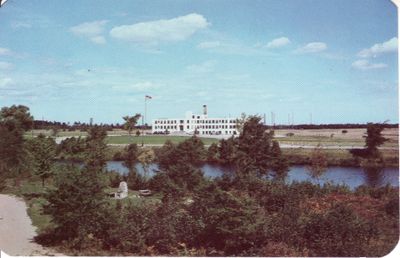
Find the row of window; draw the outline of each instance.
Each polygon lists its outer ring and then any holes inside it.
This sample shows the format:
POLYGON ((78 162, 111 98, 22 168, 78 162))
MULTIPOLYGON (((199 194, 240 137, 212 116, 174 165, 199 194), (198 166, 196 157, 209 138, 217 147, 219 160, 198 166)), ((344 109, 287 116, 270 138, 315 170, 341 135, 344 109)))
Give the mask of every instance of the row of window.
POLYGON ((200 134, 205 135, 218 135, 223 133, 226 134, 233 135, 231 134, 235 135, 238 133, 235 131, 201 131, 200 134))
MULTIPOLYGON (((209 125, 191 126, 188 125, 187 124, 186 129, 190 129, 194 130, 195 128, 200 129, 234 129, 237 127, 234 125, 209 125)), ((179 128, 175 125, 158 125, 153 127, 155 128, 153 129, 173 129, 177 130, 179 128)))
MULTIPOLYGON (((220 120, 213 120, 209 119, 211 120, 186 120, 186 123, 190 123, 205 124, 226 123, 235 123, 235 120, 230 120, 226 119, 220 120)), ((177 120, 157 120, 156 119, 155 124, 177 124, 177 120)), ((180 120, 180 123, 183 124, 184 122, 184 120, 180 120)))

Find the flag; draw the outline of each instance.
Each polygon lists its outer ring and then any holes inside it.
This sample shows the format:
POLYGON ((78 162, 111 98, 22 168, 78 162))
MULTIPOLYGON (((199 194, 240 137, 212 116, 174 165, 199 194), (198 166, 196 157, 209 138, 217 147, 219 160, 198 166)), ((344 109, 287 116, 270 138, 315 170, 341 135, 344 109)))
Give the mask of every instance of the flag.
POLYGON ((148 99, 152 99, 152 97, 148 95, 146 95, 145 98, 148 99))
POLYGON ((4 4, 6 4, 4 3, 8 0, 0 0, 0 7, 4 4))

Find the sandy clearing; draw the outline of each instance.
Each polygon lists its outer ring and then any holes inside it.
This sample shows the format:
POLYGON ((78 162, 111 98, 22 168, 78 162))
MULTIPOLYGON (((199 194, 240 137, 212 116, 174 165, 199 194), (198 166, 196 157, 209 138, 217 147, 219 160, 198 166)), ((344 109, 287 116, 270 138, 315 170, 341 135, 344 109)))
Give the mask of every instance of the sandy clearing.
POLYGON ((22 199, 12 196, 0 194, 0 249, 9 255, 16 256, 33 256, 31 255, 47 256, 62 255, 51 251, 32 241, 35 235, 36 237, 35 227, 31 224, 31 220, 27 213, 27 208, 25 203, 22 199))

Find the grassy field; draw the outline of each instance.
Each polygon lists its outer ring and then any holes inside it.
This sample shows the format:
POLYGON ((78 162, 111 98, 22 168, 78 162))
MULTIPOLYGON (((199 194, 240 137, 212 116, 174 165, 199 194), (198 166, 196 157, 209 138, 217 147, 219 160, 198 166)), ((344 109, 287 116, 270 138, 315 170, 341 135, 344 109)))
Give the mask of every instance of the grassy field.
MULTIPOLYGON (((275 130, 275 138, 282 144, 297 146, 315 146, 319 144, 326 146, 349 147, 361 147, 365 145, 365 139, 366 129, 359 129, 282 129, 275 130), (343 130, 347 130, 344 134, 343 130)), ((111 144, 126 144, 135 143, 140 145, 142 143, 152 145, 160 145, 164 144, 166 140, 170 140, 174 143, 179 143, 190 137, 188 136, 177 136, 155 135, 148 135, 136 137, 133 132, 132 136, 129 136, 126 130, 115 129, 115 130, 107 132, 108 137, 107 142, 111 144)), ((388 141, 383 144, 383 147, 398 148, 399 134, 398 128, 392 128, 388 129, 384 129, 382 133, 383 135, 388 141)), ((74 131, 59 131, 56 137, 71 137, 86 136, 88 132, 74 131)), ((42 133, 48 136, 52 135, 52 130, 33 130, 26 133, 24 137, 28 138, 36 136, 42 133)), ((218 142, 218 139, 208 138, 201 138, 206 146, 212 144, 210 143, 218 142)), ((150 131, 145 132, 150 134, 150 131)))
MULTIPOLYGON (((174 143, 179 143, 190 138, 189 136, 166 136, 162 135, 142 136, 129 136, 126 135, 122 136, 108 136, 106 141, 110 144, 128 144, 135 143, 139 145, 143 142, 144 144, 153 145, 160 145, 164 144, 167 140, 169 140, 174 143)), ((205 145, 209 145, 215 142, 216 144, 218 141, 218 139, 208 138, 200 138, 203 142, 205 145)))
MULTIPOLYGON (((276 138, 281 144, 302 145, 315 146, 319 144, 326 146, 348 146, 361 147, 365 145, 365 141, 366 129, 309 129, 305 130, 297 129, 285 129, 283 130, 276 130, 275 133, 276 138), (345 133, 341 132, 344 130, 348 131, 345 133)), ((399 135, 398 128, 392 128, 388 129, 384 129, 382 134, 388 141, 383 144, 383 147, 387 147, 398 148, 399 135)))

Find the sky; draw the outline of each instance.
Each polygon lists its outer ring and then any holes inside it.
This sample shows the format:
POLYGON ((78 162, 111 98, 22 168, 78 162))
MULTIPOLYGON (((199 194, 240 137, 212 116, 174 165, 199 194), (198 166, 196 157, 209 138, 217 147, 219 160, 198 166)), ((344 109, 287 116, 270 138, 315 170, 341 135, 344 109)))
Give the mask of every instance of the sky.
POLYGON ((279 124, 298 123, 350 123, 383 122, 398 123, 398 63, 397 8, 390 0, 337 0, 333 1, 251 0, 200 0, 196 1, 184 0, 137 1, 129 0, 110 1, 100 0, 63 1, 43 0, 8 0, 0 9, 0 107, 19 104, 28 106, 35 119, 69 122, 88 122, 92 117, 96 123, 123 123, 122 116, 145 112, 145 95, 152 96, 147 102, 147 123, 156 118, 180 118, 188 111, 200 113, 204 104, 208 106, 209 117, 239 117, 241 113, 266 116, 267 123, 271 123, 271 112, 275 113, 275 122, 279 124))

